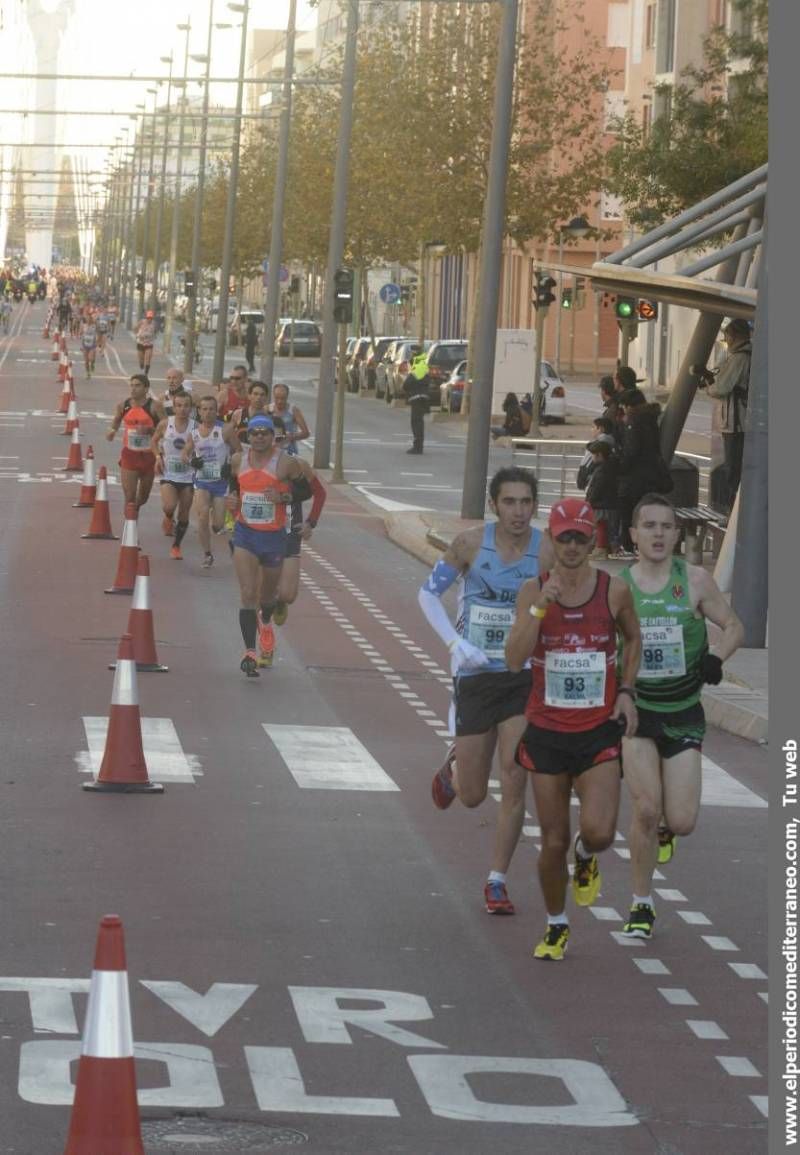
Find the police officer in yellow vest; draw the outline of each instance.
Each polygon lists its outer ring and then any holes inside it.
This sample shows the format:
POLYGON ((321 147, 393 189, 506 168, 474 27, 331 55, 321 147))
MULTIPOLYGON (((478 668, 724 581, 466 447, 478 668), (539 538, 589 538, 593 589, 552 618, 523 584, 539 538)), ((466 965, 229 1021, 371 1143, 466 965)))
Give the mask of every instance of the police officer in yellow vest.
POLYGON ((430 409, 429 392, 430 377, 428 372, 427 357, 426 353, 420 353, 413 360, 410 371, 403 382, 403 392, 407 399, 410 409, 411 430, 413 441, 413 446, 406 451, 410 454, 422 454, 424 441, 424 416, 430 409))

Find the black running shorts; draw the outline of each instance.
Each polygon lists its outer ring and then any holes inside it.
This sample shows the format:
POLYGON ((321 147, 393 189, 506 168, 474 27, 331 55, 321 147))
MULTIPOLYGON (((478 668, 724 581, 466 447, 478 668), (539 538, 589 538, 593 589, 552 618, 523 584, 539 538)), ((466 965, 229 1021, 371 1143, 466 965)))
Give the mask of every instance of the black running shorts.
POLYGON ((648 710, 641 706, 637 706, 638 724, 635 737, 654 740, 660 758, 669 759, 687 750, 694 749, 701 750, 706 727, 704 711, 701 703, 682 710, 667 713, 648 710))
POLYGON ((620 758, 622 728, 617 721, 609 719, 593 729, 580 732, 568 732, 545 729, 529 723, 517 750, 516 761, 527 770, 540 773, 551 774, 569 773, 574 778, 595 765, 620 758))
POLYGON ((510 718, 524 715, 531 688, 532 673, 529 669, 516 673, 504 670, 461 676, 454 679, 456 716, 456 737, 484 734, 510 718))

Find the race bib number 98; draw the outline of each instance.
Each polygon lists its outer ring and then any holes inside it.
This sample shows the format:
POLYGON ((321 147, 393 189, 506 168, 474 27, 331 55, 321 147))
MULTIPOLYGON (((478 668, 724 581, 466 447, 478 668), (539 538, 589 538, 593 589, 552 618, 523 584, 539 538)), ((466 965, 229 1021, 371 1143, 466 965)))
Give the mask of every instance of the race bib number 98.
POLYGON ((641 680, 667 678, 685 675, 686 668, 682 626, 677 625, 669 626, 641 626, 642 654, 640 667, 637 677, 641 680))
POLYGON ((487 657, 494 659, 505 659, 505 643, 515 618, 514 607, 499 607, 471 606, 470 611, 468 634, 468 640, 483 651, 487 657))
POLYGON ((605 702, 606 656, 603 652, 572 653, 568 652, 548 652, 545 658, 545 703, 552 707, 585 709, 603 706, 605 702))

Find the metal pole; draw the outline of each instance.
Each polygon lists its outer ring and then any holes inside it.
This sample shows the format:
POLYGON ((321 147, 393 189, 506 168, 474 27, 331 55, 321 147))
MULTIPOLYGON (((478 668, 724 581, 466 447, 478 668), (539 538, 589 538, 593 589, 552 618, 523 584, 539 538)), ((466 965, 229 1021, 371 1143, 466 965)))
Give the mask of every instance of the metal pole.
POLYGON ((112 202, 113 184, 108 187, 108 194, 105 205, 105 218, 102 236, 100 260, 100 282, 105 292, 109 293, 109 252, 111 235, 112 215, 112 202))
MULTIPOLYGON (((296 0, 290 0, 283 79, 284 83, 281 109, 277 164, 274 193, 266 292, 264 311, 265 319, 262 340, 262 353, 260 367, 260 378, 271 390, 274 368, 274 338, 279 312, 279 280, 282 251, 282 236, 289 154, 289 141, 292 93, 292 76, 294 65, 296 10, 296 0)), ((294 324, 292 324, 290 339, 293 353, 294 324)), ((294 318, 294 295, 292 313, 294 318)))
POLYGON ((166 355, 170 356, 175 292, 177 252, 180 210, 182 166, 186 116, 186 86, 188 73, 190 22, 188 19, 185 28, 185 42, 183 80, 179 126, 175 182, 173 197, 169 263, 169 275, 167 295, 163 348, 166 355))
POLYGON ((158 278, 160 263, 161 238, 164 212, 167 158, 171 124, 170 109, 173 59, 171 54, 169 60, 169 73, 166 103, 164 113, 163 145, 162 150, 160 188, 155 232, 153 286, 151 300, 152 307, 155 308, 157 304, 158 278))
POLYGON ((133 327, 134 294, 136 271, 136 255, 138 224, 141 200, 141 191, 144 161, 144 137, 145 115, 143 111, 140 120, 137 144, 139 151, 139 157, 136 163, 137 172, 136 179, 136 199, 132 222, 131 239, 131 250, 128 297, 127 302, 127 317, 123 318, 120 314, 120 320, 124 322, 130 331, 133 327))
MULTIPOLYGON (((560 375, 561 370, 561 303, 563 292, 563 273, 559 267, 558 276, 558 287, 556 305, 557 309, 556 318, 555 345, 555 368, 560 375)), ((559 227, 558 263, 561 267, 563 260, 563 229, 559 227)))
POLYGON ((344 423, 346 391, 346 377, 345 354, 347 342, 347 325, 341 323, 338 327, 339 333, 338 358, 338 372, 336 396, 335 447, 334 465, 331 479, 332 483, 340 484, 345 482, 343 466, 344 423))
POLYGON ((535 327, 536 339, 531 423, 528 436, 535 438, 540 436, 541 432, 539 419, 541 403, 541 365, 543 354, 544 331, 548 311, 547 307, 539 307, 536 312, 536 320, 535 327))
POLYGON ((502 0, 503 6, 495 86, 495 95, 488 181, 482 233, 482 250, 475 333, 475 352, 461 513, 464 518, 483 518, 485 510, 491 412, 499 291, 500 261, 505 211, 506 183, 512 119, 518 0, 502 0))
POLYGON ((209 0, 209 16, 206 53, 206 66, 202 112, 200 149, 195 197, 192 243, 191 266, 195 284, 195 295, 189 298, 186 313, 184 362, 184 371, 188 376, 192 373, 197 334, 197 319, 198 301, 201 290, 200 263, 201 224, 203 207, 207 142, 211 60, 213 29, 213 18, 214 0, 209 0))
POLYGON ((156 102, 157 92, 155 92, 153 108, 147 184, 147 199, 144 226, 142 266, 142 286, 139 292, 139 315, 143 316, 145 309, 145 296, 147 276, 148 254, 153 186, 155 147, 156 125, 157 116, 156 111, 156 102))
POLYGON ((732 606, 743 622, 745 633, 743 645, 749 648, 763 648, 766 644, 768 601, 768 527, 769 442, 768 437, 768 270, 765 238, 755 320, 742 473, 739 495, 739 507, 733 577, 732 606))
POLYGON ((333 202, 326 273, 320 365, 320 380, 317 403, 314 468, 327 468, 329 464, 334 386, 333 368, 336 337, 336 326, 333 319, 334 295, 334 275, 337 267, 341 264, 344 246, 348 172, 353 113, 353 103, 356 69, 356 45, 358 26, 358 0, 348 0, 339 131, 334 179, 333 202))
POLYGON ((109 202, 109 230, 108 273, 109 283, 113 284, 115 276, 115 268, 117 259, 118 227, 119 172, 115 170, 112 177, 109 202))
POLYGON ((575 314, 577 307, 577 276, 572 276, 572 300, 570 312, 569 335, 569 372, 573 374, 575 370, 574 359, 575 337, 575 314))
POLYGON ((225 228, 219 296, 219 304, 212 376, 212 386, 218 385, 224 377, 224 359, 228 333, 228 318, 229 284, 232 262, 237 188, 238 184, 243 86, 246 58, 246 41, 249 6, 246 0, 243 5, 239 70, 231 161, 226 206, 225 228))
POLYGON ((426 246, 423 242, 420 246, 418 265, 417 297, 418 317, 418 341, 421 347, 425 341, 426 320, 425 316, 426 308, 426 290, 425 267, 426 246))
POLYGON ((125 279, 129 257, 130 241, 129 219, 130 215, 129 209, 133 193, 133 166, 132 161, 123 167, 123 194, 121 208, 121 247, 119 277, 117 288, 117 300, 120 305, 120 293, 125 284, 125 279))

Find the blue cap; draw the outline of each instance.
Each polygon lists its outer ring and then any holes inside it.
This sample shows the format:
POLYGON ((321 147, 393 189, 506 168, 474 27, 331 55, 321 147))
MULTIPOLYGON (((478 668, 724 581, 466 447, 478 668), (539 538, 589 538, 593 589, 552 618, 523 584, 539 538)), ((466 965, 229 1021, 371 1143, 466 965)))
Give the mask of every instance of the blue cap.
POLYGON ((274 425, 271 418, 261 414, 257 414, 248 421, 247 429, 250 430, 257 428, 265 428, 274 432, 274 425))

